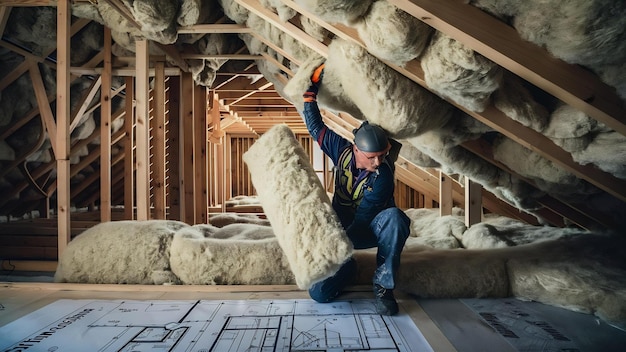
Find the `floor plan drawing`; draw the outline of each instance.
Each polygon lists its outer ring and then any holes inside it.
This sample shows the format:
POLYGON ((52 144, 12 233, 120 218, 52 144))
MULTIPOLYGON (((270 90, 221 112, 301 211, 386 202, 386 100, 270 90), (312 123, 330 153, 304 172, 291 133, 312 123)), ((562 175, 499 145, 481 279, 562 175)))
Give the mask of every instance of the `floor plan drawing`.
POLYGON ((305 299, 285 300, 149 300, 64 300, 57 301, 0 328, 0 351, 90 351, 159 352, 172 351, 205 352, 213 351, 226 352, 244 351, 257 352, 284 351, 432 351, 432 349, 410 317, 402 309, 398 315, 392 317, 382 316, 375 312, 373 300, 365 299, 340 301, 324 304, 305 299))

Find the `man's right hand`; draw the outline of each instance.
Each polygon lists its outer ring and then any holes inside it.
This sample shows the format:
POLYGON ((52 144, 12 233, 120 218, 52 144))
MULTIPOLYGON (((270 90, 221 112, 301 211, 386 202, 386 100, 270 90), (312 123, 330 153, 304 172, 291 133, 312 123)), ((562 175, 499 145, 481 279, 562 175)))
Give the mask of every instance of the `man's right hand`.
POLYGON ((323 64, 315 69, 311 77, 311 85, 303 95, 304 101, 307 102, 312 102, 316 101, 316 97, 323 77, 325 64, 323 64))
POLYGON ((325 65, 324 63, 315 69, 311 77, 311 82, 318 87, 321 83, 323 77, 325 65))

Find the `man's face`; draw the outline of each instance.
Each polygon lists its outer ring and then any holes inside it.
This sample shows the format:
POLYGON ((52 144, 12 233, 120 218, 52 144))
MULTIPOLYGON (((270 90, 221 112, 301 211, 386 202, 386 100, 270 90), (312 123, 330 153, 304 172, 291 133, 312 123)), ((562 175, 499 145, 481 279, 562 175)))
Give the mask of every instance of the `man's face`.
POLYGON ((383 151, 379 152, 364 152, 360 150, 355 146, 353 146, 356 159, 356 164, 357 168, 361 169, 365 169, 371 172, 375 171, 384 161, 389 152, 389 148, 383 151))

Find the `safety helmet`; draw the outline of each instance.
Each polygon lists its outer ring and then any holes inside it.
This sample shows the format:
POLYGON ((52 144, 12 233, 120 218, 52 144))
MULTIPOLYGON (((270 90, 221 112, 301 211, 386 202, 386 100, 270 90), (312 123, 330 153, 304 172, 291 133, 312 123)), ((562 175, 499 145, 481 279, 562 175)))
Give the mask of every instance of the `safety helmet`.
POLYGON ((379 152, 387 150, 389 143, 388 138, 384 130, 380 127, 376 125, 371 125, 368 121, 364 121, 359 128, 353 130, 354 136, 354 143, 358 149, 364 152, 379 152))

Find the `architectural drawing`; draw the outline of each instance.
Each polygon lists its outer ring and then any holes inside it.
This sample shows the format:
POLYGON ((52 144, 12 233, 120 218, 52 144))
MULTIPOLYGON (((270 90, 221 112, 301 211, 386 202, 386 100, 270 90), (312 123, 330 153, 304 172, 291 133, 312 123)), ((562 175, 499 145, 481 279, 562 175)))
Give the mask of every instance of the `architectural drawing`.
POLYGON ((433 351, 409 316, 402 310, 397 316, 389 317, 376 314, 372 300, 354 300, 320 304, 308 299, 297 300, 182 300, 147 301, 135 300, 59 300, 0 328, 0 351, 81 351, 160 352, 173 351, 204 352, 215 351, 224 352, 247 351, 253 352, 290 351, 433 351))

